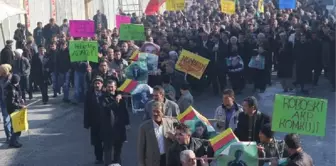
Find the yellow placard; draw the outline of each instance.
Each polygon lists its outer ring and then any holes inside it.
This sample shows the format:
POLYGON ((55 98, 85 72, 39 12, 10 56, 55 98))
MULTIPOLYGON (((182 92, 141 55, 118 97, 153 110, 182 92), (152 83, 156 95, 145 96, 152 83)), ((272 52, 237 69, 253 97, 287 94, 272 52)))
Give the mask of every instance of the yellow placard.
POLYGON ((22 109, 18 111, 14 112, 11 114, 10 114, 12 125, 12 127, 15 133, 16 132, 27 131, 29 128, 27 114, 27 108, 23 109, 22 109))
POLYGON ((193 76, 199 79, 201 78, 208 65, 210 60, 190 52, 186 50, 182 50, 181 54, 175 66, 176 69, 180 71, 184 72, 193 76))
POLYGON ((221 10, 223 13, 230 14, 235 14, 235 2, 231 0, 221 0, 221 10))
POLYGON ((185 0, 166 0, 166 10, 169 11, 173 11, 184 10, 185 6, 185 0))
POLYGON ((264 0, 258 0, 258 12, 260 13, 264 13, 264 0))

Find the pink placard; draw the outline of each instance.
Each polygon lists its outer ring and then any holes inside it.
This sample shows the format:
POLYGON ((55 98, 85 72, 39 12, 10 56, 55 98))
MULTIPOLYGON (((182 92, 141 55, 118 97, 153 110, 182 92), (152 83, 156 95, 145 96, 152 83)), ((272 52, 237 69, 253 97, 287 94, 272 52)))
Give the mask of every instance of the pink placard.
POLYGON ((70 20, 70 35, 73 37, 94 37, 95 33, 94 21, 82 20, 70 20))
POLYGON ((131 22, 131 18, 127 16, 117 15, 116 16, 116 26, 119 30, 120 24, 130 24, 131 22))

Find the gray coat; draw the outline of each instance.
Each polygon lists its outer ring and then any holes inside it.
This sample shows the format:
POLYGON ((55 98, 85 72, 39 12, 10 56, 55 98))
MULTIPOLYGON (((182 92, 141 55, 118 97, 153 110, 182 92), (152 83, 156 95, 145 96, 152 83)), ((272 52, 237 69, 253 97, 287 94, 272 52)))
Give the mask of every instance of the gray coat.
POLYGON ((13 72, 14 74, 18 74, 20 76, 28 76, 30 75, 31 67, 29 60, 27 58, 22 56, 20 59, 15 59, 13 65, 13 72))
POLYGON ((193 97, 190 92, 186 92, 188 93, 182 95, 177 102, 178 105, 181 112, 182 113, 190 106, 192 105, 194 100, 193 101, 193 97))
MULTIPOLYGON (((164 107, 164 111, 165 116, 170 117, 176 117, 179 113, 180 115, 180 110, 177 104, 173 101, 166 99, 165 98, 164 107)), ((147 102, 145 106, 144 112, 145 112, 144 116, 144 120, 151 119, 152 115, 152 106, 155 101, 154 100, 150 100, 152 101, 147 102)))

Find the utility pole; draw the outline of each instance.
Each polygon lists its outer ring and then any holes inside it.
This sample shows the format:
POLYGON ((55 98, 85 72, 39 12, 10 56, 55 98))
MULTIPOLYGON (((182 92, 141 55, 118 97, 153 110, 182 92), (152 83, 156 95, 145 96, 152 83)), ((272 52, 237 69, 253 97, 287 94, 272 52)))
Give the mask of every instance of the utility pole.
POLYGON ((92 0, 84 0, 85 8, 85 19, 89 19, 90 18, 89 15, 89 5, 91 1, 92 3, 92 0))

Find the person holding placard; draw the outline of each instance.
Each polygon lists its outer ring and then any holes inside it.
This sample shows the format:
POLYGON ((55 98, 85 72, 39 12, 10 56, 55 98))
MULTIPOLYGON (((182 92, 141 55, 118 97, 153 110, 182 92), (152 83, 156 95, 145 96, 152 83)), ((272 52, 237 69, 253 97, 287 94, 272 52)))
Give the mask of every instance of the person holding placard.
POLYGON ((263 93, 266 89, 267 81, 267 77, 268 73, 266 65, 266 57, 267 55, 266 50, 265 50, 263 45, 259 45, 256 56, 252 56, 249 63, 249 68, 251 68, 253 73, 254 78, 253 83, 254 81, 254 90, 260 90, 260 93, 263 93))
MULTIPOLYGON (((17 110, 21 109, 26 108, 26 107, 23 102, 20 93, 20 85, 19 87, 20 80, 20 76, 16 74, 14 74, 11 79, 9 84, 5 87, 5 98, 8 114, 11 114, 17 110)), ((13 128, 12 131, 9 143, 9 147, 14 148, 19 148, 23 145, 18 142, 18 138, 20 137, 21 133, 22 132, 16 132, 15 134, 13 128)))

